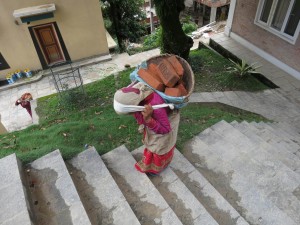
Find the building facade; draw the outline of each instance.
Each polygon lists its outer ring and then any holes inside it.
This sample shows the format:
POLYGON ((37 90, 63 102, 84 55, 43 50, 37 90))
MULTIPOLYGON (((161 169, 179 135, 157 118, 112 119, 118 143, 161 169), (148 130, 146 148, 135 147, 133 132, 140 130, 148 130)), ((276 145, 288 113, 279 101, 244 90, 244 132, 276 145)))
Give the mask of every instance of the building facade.
POLYGON ((56 0, 42 0, 38 1, 30 0, 1 0, 0 7, 0 80, 4 80, 8 73, 26 69, 37 70, 46 69, 54 63, 68 61, 74 61, 95 56, 109 55, 109 50, 100 5, 98 0, 81 1, 82 0, 66 0, 62 1, 56 0))
POLYGON ((230 5, 229 14, 225 30, 225 34, 238 41, 264 58, 300 80, 300 40, 299 36, 300 24, 300 1, 296 0, 232 0, 230 5))

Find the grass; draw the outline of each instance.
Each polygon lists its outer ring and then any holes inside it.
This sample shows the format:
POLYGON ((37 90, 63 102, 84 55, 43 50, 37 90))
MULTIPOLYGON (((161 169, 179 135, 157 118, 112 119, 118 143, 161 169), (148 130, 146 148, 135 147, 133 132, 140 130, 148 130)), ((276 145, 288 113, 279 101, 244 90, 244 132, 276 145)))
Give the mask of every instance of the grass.
MULTIPOLYGON (((56 149, 60 149, 63 156, 66 159, 70 158, 83 150, 86 144, 94 146, 101 155, 123 144, 125 144, 128 149, 133 150, 142 145, 141 136, 137 131, 137 124, 132 116, 120 116, 115 113, 112 106, 112 102, 113 96, 116 90, 129 84, 129 75, 132 69, 124 70, 117 76, 110 76, 102 80, 86 85, 85 86, 86 95, 84 98, 80 95, 76 96, 80 102, 79 104, 62 104, 56 94, 38 99, 38 103, 37 112, 40 118, 40 124, 32 126, 21 131, 14 132, 0 136, 0 158, 15 152, 20 159, 25 163, 30 162, 56 149)), ((266 119, 258 115, 234 108, 219 104, 202 104, 192 103, 181 110, 181 118, 177 146, 179 150, 183 147, 184 143, 208 127, 221 120, 225 120, 229 122, 235 120, 240 121, 244 120, 249 121, 261 121, 266 119)), ((195 51, 191 53, 191 64, 195 73, 196 81, 196 90, 202 90, 202 86, 218 88, 222 85, 219 83, 212 85, 209 81, 207 86, 200 82, 203 70, 210 70, 212 74, 218 74, 218 68, 224 68, 226 64, 222 64, 218 56, 213 55, 205 50, 195 51), (196 63, 198 60, 206 66, 200 66, 196 63)), ((216 79, 219 81, 224 79, 216 79)))
POLYGON ((252 75, 241 77, 238 76, 233 73, 230 73, 228 68, 234 66, 229 60, 214 52, 205 48, 201 48, 203 49, 191 51, 190 56, 189 62, 194 71, 195 79, 195 92, 203 92, 226 91, 261 91, 270 88, 262 83, 252 75))

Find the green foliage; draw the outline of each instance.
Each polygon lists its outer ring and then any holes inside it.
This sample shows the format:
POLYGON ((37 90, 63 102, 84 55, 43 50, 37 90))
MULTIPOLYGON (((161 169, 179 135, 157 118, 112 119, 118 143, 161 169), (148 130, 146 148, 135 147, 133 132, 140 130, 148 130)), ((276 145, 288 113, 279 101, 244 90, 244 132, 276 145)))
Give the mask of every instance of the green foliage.
POLYGON ((157 27, 159 28, 156 28, 155 32, 152 33, 146 36, 143 42, 143 47, 142 47, 127 49, 127 53, 130 55, 132 55, 141 52, 147 51, 152 49, 157 48, 160 46, 161 40, 161 35, 162 31, 161 27, 157 27))
POLYGON ((185 17, 180 20, 184 23, 190 23, 191 20, 192 22, 192 16, 188 15, 185 16, 185 17))
POLYGON ((188 34, 196 30, 197 30, 198 27, 196 23, 192 22, 185 22, 184 24, 183 22, 182 28, 185 34, 188 34))
POLYGON ((109 31, 111 31, 112 23, 110 19, 104 18, 104 24, 105 28, 109 31))
POLYGON ((238 79, 236 75, 232 73, 227 70, 228 66, 228 60, 220 55, 210 50, 211 49, 202 48, 202 49, 191 51, 189 59, 190 64, 194 73, 195 79, 195 87, 194 91, 197 92, 227 91, 258 91, 268 89, 268 87, 253 76, 247 76, 242 79, 238 79))
POLYGON ((146 26, 144 22, 146 18, 145 13, 141 9, 144 3, 144 0, 104 0, 101 5, 105 21, 111 21, 105 23, 110 33, 117 38, 120 50, 124 50, 125 47, 124 42, 128 40, 131 42, 137 42, 146 32, 146 26))
POLYGON ((233 64, 234 65, 233 67, 229 67, 229 72, 233 73, 241 77, 244 77, 251 74, 256 74, 260 73, 256 71, 257 69, 261 67, 262 66, 254 66, 258 63, 254 63, 250 65, 247 64, 245 60, 243 60, 239 63, 236 62, 230 59, 229 59, 233 64))
POLYGON ((104 25, 108 32, 113 35, 115 36, 114 30, 112 28, 112 22, 109 15, 110 11, 109 10, 109 3, 106 1, 99 1, 100 3, 101 8, 102 12, 103 19, 104 21, 104 25))
POLYGON ((150 34, 144 39, 143 46, 146 48, 155 48, 159 46, 160 42, 161 34, 162 32, 161 27, 159 27, 154 30, 156 31, 150 34))

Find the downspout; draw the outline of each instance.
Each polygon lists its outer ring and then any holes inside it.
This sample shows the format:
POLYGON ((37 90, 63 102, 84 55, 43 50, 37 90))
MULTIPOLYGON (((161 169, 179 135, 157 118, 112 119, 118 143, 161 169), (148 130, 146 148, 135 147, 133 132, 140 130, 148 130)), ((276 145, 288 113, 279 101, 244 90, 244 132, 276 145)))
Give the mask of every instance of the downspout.
POLYGON ((231 0, 230 5, 228 16, 226 24, 224 34, 225 32, 225 35, 229 37, 231 32, 233 20, 234 12, 235 12, 235 8, 237 0, 231 0))

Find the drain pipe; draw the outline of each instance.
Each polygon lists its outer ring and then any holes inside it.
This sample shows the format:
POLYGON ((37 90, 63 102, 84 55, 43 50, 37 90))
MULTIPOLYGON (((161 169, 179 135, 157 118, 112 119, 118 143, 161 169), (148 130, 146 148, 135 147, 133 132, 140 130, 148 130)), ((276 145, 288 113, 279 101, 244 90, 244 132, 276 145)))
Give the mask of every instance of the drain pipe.
POLYGON ((235 8, 237 0, 231 0, 230 5, 228 16, 226 24, 224 33, 225 33, 226 36, 230 37, 231 30, 232 26, 233 18, 235 10, 235 8))

